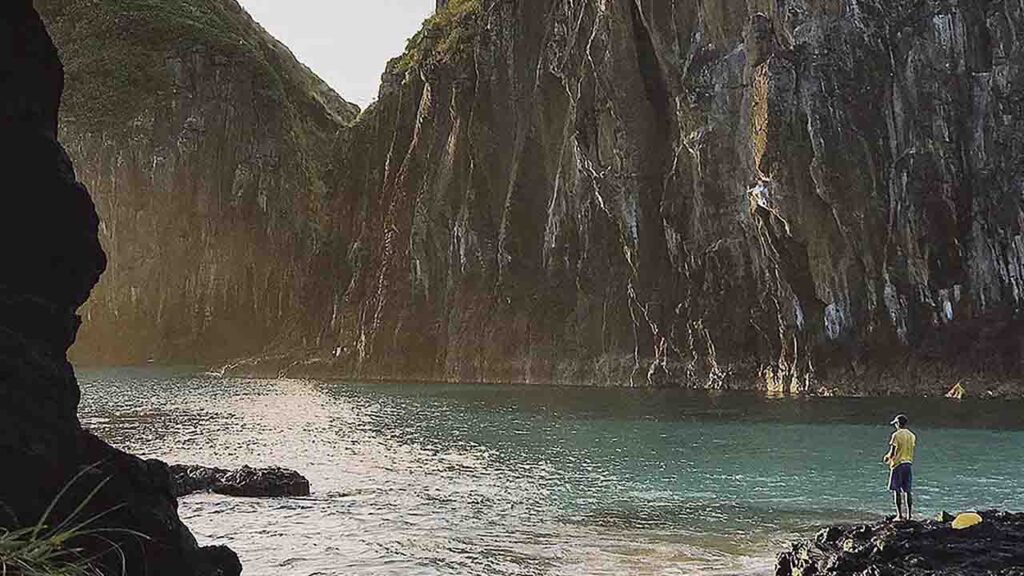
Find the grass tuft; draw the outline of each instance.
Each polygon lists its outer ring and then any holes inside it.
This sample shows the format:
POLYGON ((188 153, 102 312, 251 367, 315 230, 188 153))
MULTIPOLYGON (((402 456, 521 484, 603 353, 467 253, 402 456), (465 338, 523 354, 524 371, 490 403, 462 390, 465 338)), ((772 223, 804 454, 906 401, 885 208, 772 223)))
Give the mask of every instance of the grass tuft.
POLYGON ((87 506, 107 483, 109 479, 99 482, 65 519, 51 525, 54 510, 70 488, 87 473, 95 468, 91 467, 82 470, 58 493, 35 525, 13 530, 0 528, 0 576, 103 576, 102 571, 95 566, 98 558, 112 552, 120 557, 124 574, 124 557, 119 547, 107 537, 112 534, 130 535, 146 539, 145 535, 130 530, 90 528, 101 518, 117 509, 112 509, 84 519, 80 517, 87 506), (77 543, 99 540, 109 546, 107 552, 92 555, 77 543))

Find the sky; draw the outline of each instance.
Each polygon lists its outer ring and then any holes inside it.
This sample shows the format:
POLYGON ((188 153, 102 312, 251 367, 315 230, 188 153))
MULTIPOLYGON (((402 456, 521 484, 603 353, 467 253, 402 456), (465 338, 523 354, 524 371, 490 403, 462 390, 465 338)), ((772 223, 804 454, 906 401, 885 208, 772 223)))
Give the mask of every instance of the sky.
POLYGON ((433 11, 436 0, 239 0, 245 9, 269 32, 290 48, 297 58, 320 76, 344 98, 364 108, 376 98, 381 75, 387 61, 403 52, 407 39, 418 31, 422 23, 433 11))

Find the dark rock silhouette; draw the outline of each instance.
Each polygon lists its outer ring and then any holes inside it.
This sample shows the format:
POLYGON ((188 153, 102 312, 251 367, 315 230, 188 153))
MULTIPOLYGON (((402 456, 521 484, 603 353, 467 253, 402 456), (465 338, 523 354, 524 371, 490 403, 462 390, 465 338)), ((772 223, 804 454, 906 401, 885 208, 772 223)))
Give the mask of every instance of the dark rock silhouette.
POLYGON ((887 522, 873 525, 851 526, 834 526, 823 529, 813 541, 795 544, 790 551, 779 555, 776 568, 776 576, 919 576, 929 575, 938 576, 985 575, 1024 576, 1024 515, 995 511, 980 512, 984 520, 981 524, 962 530, 952 530, 949 521, 952 517, 945 515, 943 521, 929 520, 921 522, 887 522))
POLYGON ((310 495, 310 482, 296 471, 276 467, 266 468, 253 468, 245 466, 236 470, 231 470, 191 465, 170 465, 174 494, 178 497, 197 492, 211 492, 224 495, 246 497, 302 497, 310 495))
POLYGON ((79 392, 73 369, 65 357, 81 323, 77 313, 105 268, 106 260, 98 240, 98 219, 87 190, 77 182, 70 160, 55 137, 64 71, 43 24, 28 0, 7 0, 0 4, 0 171, 3 181, 0 235, 3 257, 0 267, 0 461, 4 470, 0 477, 0 526, 11 528, 35 524, 63 487, 71 485, 46 522, 51 526, 68 517, 81 502, 88 502, 76 518, 78 522, 102 513, 89 528, 119 530, 75 543, 98 556, 110 574, 120 574, 122 560, 128 574, 171 575, 228 575, 240 572, 237 558, 225 549, 202 549, 178 518, 167 467, 160 462, 142 460, 115 449, 81 428, 77 416, 79 392), (88 501, 87 494, 102 483, 102 488, 88 501), (125 530, 143 534, 148 538, 138 538, 125 530))

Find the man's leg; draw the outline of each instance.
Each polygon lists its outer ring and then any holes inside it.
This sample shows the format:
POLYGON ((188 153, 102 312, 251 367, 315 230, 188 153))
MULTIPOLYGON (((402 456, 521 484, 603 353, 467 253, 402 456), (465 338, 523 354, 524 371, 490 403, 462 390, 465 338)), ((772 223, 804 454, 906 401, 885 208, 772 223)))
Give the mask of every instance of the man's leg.
POLYGON ((906 500, 907 518, 908 520, 912 518, 913 502, 913 497, 911 492, 907 491, 905 494, 906 500))
POLYGON ((898 520, 902 519, 902 514, 900 493, 898 490, 894 490, 893 492, 895 508, 896 508, 896 519, 898 520))

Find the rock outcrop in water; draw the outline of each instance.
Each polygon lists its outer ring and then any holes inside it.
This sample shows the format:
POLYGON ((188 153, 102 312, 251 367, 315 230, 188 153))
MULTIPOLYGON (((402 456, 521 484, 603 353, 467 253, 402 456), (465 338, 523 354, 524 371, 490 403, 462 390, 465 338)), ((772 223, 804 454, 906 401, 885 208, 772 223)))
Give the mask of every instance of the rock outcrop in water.
MULTIPOLYGON (((204 110, 250 109, 250 95, 276 83, 255 74, 246 90, 215 91, 215 80, 247 66, 207 41, 194 50, 169 49, 153 63, 160 71, 177 71, 173 115, 138 107, 122 118, 144 144, 117 161, 89 162, 119 148, 109 129, 66 123, 73 151, 99 170, 88 178, 99 190, 113 261, 120 263, 91 313, 98 332, 83 335, 82 356, 100 359, 117 326, 142 334, 133 359, 252 356, 236 369, 339 374, 364 377, 757 388, 778 392, 939 395, 960 382, 970 395, 1021 396, 1024 341, 1020 311, 1024 278, 1024 39, 1024 6, 1017 0, 449 0, 385 73, 378 101, 354 120, 310 99, 282 100, 290 118, 325 118, 317 133, 338 132, 329 149, 318 136, 303 170, 276 172, 239 158, 274 158, 302 148, 275 139, 274 153, 261 154, 263 138, 232 146, 233 134, 247 134, 254 116, 209 116, 204 110), (272 257, 255 262, 251 245, 267 246, 272 257), (261 188, 266 173, 289 188, 261 188)), ((154 17, 141 10, 116 21, 124 47, 137 44, 154 17)), ((234 0, 178 0, 213 14, 236 14, 234 0)), ((101 69, 84 59, 75 68, 84 78, 101 69)), ((71 27, 57 26, 68 46, 80 41, 71 27)), ((94 118, 75 103, 65 117, 94 118)))
POLYGON ((780 576, 938 576, 985 575, 1024 576, 1024 515, 990 511, 981 513, 984 519, 981 524, 964 530, 953 530, 949 523, 936 521, 884 523, 875 525, 831 527, 822 530, 813 541, 795 544, 790 551, 779 555, 775 575, 780 576))
POLYGON ((77 415, 79 388, 65 352, 74 341, 81 321, 76 313, 104 270, 106 260, 97 238, 98 219, 87 190, 77 181, 70 161, 55 136, 64 74, 56 52, 30 0, 6 0, 0 4, 0 172, 5 186, 0 213, 0 243, 5 248, 0 270, 0 469, 0 528, 8 530, 37 524, 63 487, 69 487, 44 522, 49 529, 67 518, 72 525, 93 518, 89 530, 115 530, 75 541, 111 573, 163 575, 229 575, 241 572, 236 555, 225 548, 201 548, 178 518, 166 466, 158 461, 145 461, 116 450, 81 428, 77 415))
POLYGON ((211 492, 229 496, 252 497, 302 497, 310 495, 310 482, 296 471, 276 467, 268 468, 253 468, 245 466, 236 470, 231 470, 191 465, 171 465, 170 470, 172 477, 174 495, 178 497, 198 492, 211 492))

